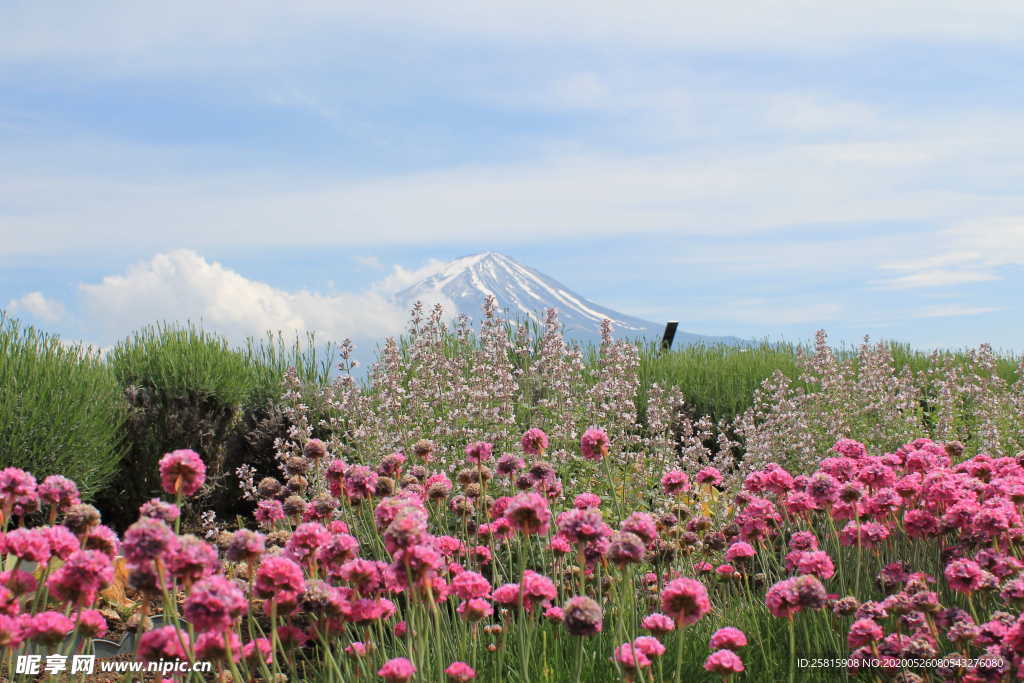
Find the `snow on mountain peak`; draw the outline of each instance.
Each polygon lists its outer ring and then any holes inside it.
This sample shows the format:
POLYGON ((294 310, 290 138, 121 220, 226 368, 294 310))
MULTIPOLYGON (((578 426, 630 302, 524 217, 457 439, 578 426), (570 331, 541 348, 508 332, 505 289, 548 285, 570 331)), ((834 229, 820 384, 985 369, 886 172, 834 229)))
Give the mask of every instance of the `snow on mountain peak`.
POLYGON ((529 319, 541 324, 546 308, 555 308, 566 332, 589 336, 597 333, 602 319, 609 318, 620 336, 646 336, 660 329, 659 325, 620 313, 591 302, 559 282, 498 252, 487 251, 455 259, 443 266, 434 274, 394 295, 398 304, 409 305, 418 300, 434 300, 443 297, 453 302, 458 312, 478 318, 487 295, 493 295, 505 316, 514 319, 529 319))

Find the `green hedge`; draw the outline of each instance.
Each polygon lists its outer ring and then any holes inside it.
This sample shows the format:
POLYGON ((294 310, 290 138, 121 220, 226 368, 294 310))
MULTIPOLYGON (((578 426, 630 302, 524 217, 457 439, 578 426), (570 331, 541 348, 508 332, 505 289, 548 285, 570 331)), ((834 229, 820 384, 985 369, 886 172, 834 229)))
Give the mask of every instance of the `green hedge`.
MULTIPOLYGON (((209 486, 204 489, 207 499, 202 503, 222 515, 236 514, 241 503, 232 472, 245 462, 269 473, 273 466, 272 435, 266 435, 268 418, 273 418, 274 406, 282 391, 282 377, 290 366, 295 366, 301 379, 315 383, 327 382, 331 352, 318 354, 314 337, 288 345, 282 336, 269 335, 264 341, 249 340, 243 348, 234 347, 223 337, 191 324, 179 325, 159 324, 140 329, 116 345, 106 358, 131 407, 125 429, 129 448, 121 471, 98 501, 115 526, 123 526, 134 520, 139 504, 160 493, 157 461, 168 451, 188 447, 198 452, 207 464, 209 486)), ((287 425, 271 420, 271 429, 286 429, 287 425)))
POLYGON ((121 427, 125 419, 127 406, 116 378, 94 348, 77 345, 66 345, 57 337, 23 325, 0 310, 0 465, 20 467, 33 473, 39 479, 57 473, 75 480, 85 498, 90 498, 110 481, 118 470, 123 451, 121 427))

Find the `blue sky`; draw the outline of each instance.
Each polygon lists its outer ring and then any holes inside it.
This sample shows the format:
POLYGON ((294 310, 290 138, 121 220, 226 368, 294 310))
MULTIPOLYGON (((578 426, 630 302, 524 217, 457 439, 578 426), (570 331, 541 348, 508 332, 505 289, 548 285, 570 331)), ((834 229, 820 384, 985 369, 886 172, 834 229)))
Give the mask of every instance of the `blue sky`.
POLYGON ((586 3, 491 2, 457 9, 452 3, 264 2, 93 3, 13 0, 0 9, 0 302, 13 315, 71 338, 106 345, 155 318, 194 318, 238 338, 270 326, 370 339, 400 331, 404 315, 388 304, 388 294, 448 258, 495 249, 555 277, 596 302, 651 320, 677 319, 693 332, 805 340, 824 327, 834 339, 893 338, 923 347, 992 344, 1022 352, 1024 265, 1024 93, 1018 85, 1024 50, 1024 6, 1003 1, 882 3, 688 2, 586 3))

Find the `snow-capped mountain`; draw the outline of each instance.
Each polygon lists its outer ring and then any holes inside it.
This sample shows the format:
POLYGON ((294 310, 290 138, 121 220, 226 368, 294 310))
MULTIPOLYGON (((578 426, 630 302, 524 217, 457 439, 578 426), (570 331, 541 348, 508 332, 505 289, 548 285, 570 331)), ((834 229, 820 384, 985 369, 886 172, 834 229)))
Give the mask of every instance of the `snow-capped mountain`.
MULTIPOLYGON (((530 319, 542 325, 546 308, 556 308, 567 337, 589 341, 599 336, 600 322, 606 318, 612 320, 614 335, 618 338, 635 338, 660 339, 665 325, 630 316, 599 305, 574 292, 561 283, 500 253, 485 252, 452 260, 432 275, 398 292, 395 296, 396 303, 407 307, 418 301, 435 301, 443 298, 451 301, 458 312, 479 320, 486 295, 494 295, 505 318, 516 320, 530 319)), ((742 344, 742 340, 732 337, 710 337, 681 331, 676 336, 674 346, 702 343, 742 344)))

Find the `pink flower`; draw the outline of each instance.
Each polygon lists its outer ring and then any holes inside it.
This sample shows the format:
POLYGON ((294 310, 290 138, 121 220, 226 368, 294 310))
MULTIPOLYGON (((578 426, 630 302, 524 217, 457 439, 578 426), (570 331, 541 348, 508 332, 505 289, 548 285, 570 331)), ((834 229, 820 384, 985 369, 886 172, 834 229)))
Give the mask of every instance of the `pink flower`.
POLYGON ((523 435, 520 442, 523 452, 530 455, 543 455, 549 445, 549 440, 545 432, 538 428, 529 428, 523 435))
POLYGON ((595 508, 600 507, 602 501, 598 495, 589 492, 585 492, 578 495, 574 498, 573 507, 580 509, 595 508))
POLYGON ((867 455, 866 447, 861 443, 852 439, 845 438, 837 441, 832 450, 846 457, 855 459, 863 457, 867 455))
POLYGON ((419 544, 394 553, 392 568, 399 580, 404 585, 408 583, 418 583, 424 581, 430 581, 444 565, 443 558, 431 546, 419 544))
POLYGON ((574 508, 561 513, 556 520, 559 535, 574 543, 585 543, 605 535, 607 527, 604 523, 601 513, 597 508, 582 509, 574 508))
POLYGON ((187 633, 179 631, 173 626, 169 625, 144 633, 139 639, 137 649, 139 657, 145 661, 155 661, 163 659, 187 659, 188 655, 183 646, 187 647, 190 641, 187 633))
POLYGON ((254 591, 260 598, 284 602, 293 602, 305 588, 303 573, 301 567, 293 561, 285 557, 279 556, 265 557, 256 572, 254 583, 254 591))
POLYGON ((1020 615, 1017 619, 1010 627, 1007 631, 1004 637, 1004 646, 1018 655, 1024 655, 1024 615, 1020 615))
POLYGON ((171 495, 191 496, 199 490, 205 481, 206 467, 201 458, 195 451, 188 449, 179 449, 166 454, 161 458, 159 465, 162 487, 165 492, 171 495))
POLYGON ((834 503, 838 500, 839 488, 839 482, 833 475, 822 471, 813 474, 810 478, 807 488, 807 492, 819 507, 825 507, 834 503))
POLYGON ((66 637, 74 628, 74 622, 59 612, 51 611, 45 611, 30 616, 25 614, 26 618, 24 623, 25 639, 38 641, 50 646, 54 646, 66 637))
POLYGON ((98 610, 88 609, 81 612, 78 617, 79 628, 86 637, 95 638, 101 638, 105 636, 108 630, 108 626, 106 620, 98 610))
POLYGON ((331 459, 328 463, 324 471, 324 476, 331 494, 336 497, 340 498, 343 493, 343 481, 344 475, 348 467, 346 463, 340 459, 331 459))
POLYGON ((319 548, 323 546, 330 540, 331 536, 325 527, 317 522, 306 522, 299 525, 293 532, 286 545, 286 554, 292 559, 300 563, 307 562, 316 552, 319 548))
POLYGON ((553 552, 559 555, 565 555, 572 551, 572 547, 568 540, 563 535, 557 534, 551 538, 548 545, 549 549, 553 552))
POLYGON ((176 535, 164 522, 150 518, 141 518, 129 527, 125 532, 122 545, 122 553, 129 562, 136 563, 141 563, 154 560, 174 548, 178 542, 176 535))
POLYGON ((269 639, 265 638, 258 638, 243 645, 242 655, 245 660, 252 663, 252 666, 257 666, 260 660, 269 665, 272 661, 272 654, 273 648, 269 639))
POLYGON ((343 477, 343 490, 347 498, 352 502, 356 502, 374 497, 378 478, 377 473, 363 465, 354 465, 346 468, 343 477))
POLYGON ((679 578, 671 581, 664 587, 661 596, 661 604, 662 610, 673 618, 679 627, 693 624, 711 609, 711 604, 704 586, 699 581, 688 578, 679 578))
POLYGON ((643 628, 656 635, 667 633, 675 629, 675 623, 672 618, 664 614, 658 613, 652 613, 644 618, 641 623, 643 628))
POLYGON ((244 593, 237 585, 225 577, 214 574, 195 583, 184 603, 183 611, 186 618, 200 631, 221 631, 231 628, 239 617, 247 612, 249 605, 244 593))
POLYGON ((502 476, 508 477, 525 467, 525 463, 523 459, 511 453, 506 453, 499 457, 496 463, 496 473, 502 476))
POLYGON ((320 566, 333 576, 337 574, 345 563, 357 557, 359 550, 359 542, 355 537, 347 533, 337 533, 330 536, 328 541, 316 548, 315 557, 320 566))
MULTIPOLYGON (((365 625, 388 618, 395 613, 396 607, 392 602, 384 598, 368 599, 363 598, 352 602, 349 608, 348 618, 353 623, 359 625, 365 625)), ((396 625, 396 635, 402 635, 402 622, 396 625)))
POLYGON ((232 536, 225 552, 226 558, 234 562, 245 562, 254 561, 265 552, 265 538, 263 534, 246 529, 237 529, 232 536))
POLYGON ((835 571, 834 565, 829 555, 823 551, 805 551, 800 554, 796 562, 796 571, 801 574, 805 574, 814 575, 822 579, 829 579, 834 575, 835 571))
POLYGON ((491 443, 479 441, 470 444, 465 448, 466 460, 471 463, 479 464, 491 459, 493 447, 491 443))
POLYGON ((763 482, 766 489, 778 495, 782 495, 793 489, 794 484, 792 476, 783 468, 775 463, 769 463, 764 470, 764 478, 763 482))
POLYGON ((7 467, 0 471, 0 499, 3 499, 6 505, 11 506, 22 498, 36 495, 37 486, 35 478, 29 473, 14 467, 7 467))
POLYGON ((775 584, 767 591, 765 599, 766 606, 772 615, 781 618, 788 618, 797 613, 800 609, 798 597, 793 579, 786 579, 775 584))
POLYGON ((656 522, 650 514, 638 511, 630 514, 619 526, 622 531, 635 534, 642 539, 645 544, 649 547, 659 539, 656 522))
POLYGON ((569 599, 563 609, 564 616, 563 621, 566 629, 571 635, 582 636, 591 636, 602 631, 603 625, 603 610, 597 602, 587 596, 577 596, 569 599))
POLYGON ((491 589, 491 585, 489 581, 479 573, 471 571, 464 571, 454 578, 451 582, 452 592, 458 597, 463 600, 469 600, 475 598, 483 598, 489 596, 491 589))
POLYGON ((744 665, 740 657, 730 650, 726 649, 721 649, 710 654, 707 658, 704 664, 704 669, 707 671, 727 676, 744 671, 744 665))
POLYGON ((32 561, 42 565, 47 563, 51 555, 51 548, 48 534, 44 531, 37 529, 16 528, 10 532, 0 535, 0 554, 12 554, 23 560, 32 561))
POLYGON ((149 517, 161 520, 169 524, 180 518, 180 509, 177 505, 154 498, 140 506, 139 512, 141 517, 149 517))
POLYGON ((35 531, 44 535, 50 546, 50 551, 52 555, 66 561, 71 554, 80 549, 79 541, 77 537, 73 534, 64 526, 48 526, 46 527, 37 527, 35 531))
POLYGON ((718 630, 710 637, 709 648, 713 650, 726 649, 734 650, 740 647, 745 647, 748 643, 746 636, 740 629, 733 627, 725 627, 718 630))
POLYGON ((950 588, 958 592, 971 593, 979 589, 983 582, 983 571, 977 563, 968 559, 957 559, 949 563, 944 570, 944 575, 950 588))
POLYGON ((216 550, 208 543, 192 535, 185 535, 180 538, 178 544, 167 553, 165 559, 168 570, 175 577, 182 581, 193 582, 220 570, 220 561, 216 550))
POLYGON ((841 544, 847 546, 856 546, 859 540, 862 547, 867 548, 873 548, 890 536, 890 532, 886 526, 873 522, 866 522, 859 524, 852 521, 846 524, 840 533, 839 539, 841 544))
POLYGON ((811 495, 803 491, 790 491, 784 496, 783 505, 789 514, 794 516, 805 515, 817 509, 817 505, 811 495))
POLYGON ((685 492, 690 489, 690 483, 686 472, 675 470, 664 474, 661 479, 661 483, 663 490, 666 495, 677 495, 685 492))
POLYGON ((112 559, 116 557, 120 550, 120 542, 115 532, 108 527, 103 525, 98 525, 89 529, 83 544, 83 549, 92 550, 97 550, 102 552, 112 559))
POLYGON ((344 652, 351 657, 356 658, 365 656, 367 652, 367 648, 364 643, 357 641, 345 647, 344 652))
POLYGON ((21 609, 21 605, 16 595, 6 586, 0 586, 0 614, 4 614, 8 616, 17 616, 21 609))
POLYGON ((321 459, 327 456, 328 452, 327 451, 326 445, 322 440, 315 438, 308 440, 304 446, 303 450, 305 457, 315 460, 321 459))
POLYGON ((789 546, 791 550, 806 551, 817 550, 819 546, 818 540, 814 533, 809 531, 796 531, 790 537, 789 546))
POLYGON ((225 641, 225 632, 205 632, 199 635, 195 643, 195 654, 197 659, 204 660, 226 660, 229 645, 232 654, 232 658, 236 663, 240 660, 243 648, 239 637, 232 631, 226 631, 227 639, 225 641))
POLYGON ((904 526, 907 536, 913 538, 923 538, 938 534, 940 529, 938 520, 930 513, 925 510, 918 509, 914 509, 906 512, 903 519, 904 526))
POLYGON ((725 559, 730 562, 743 562, 755 556, 756 552, 750 544, 741 541, 731 544, 724 555, 725 559))
POLYGON ((551 579, 545 576, 531 570, 525 570, 522 577, 521 584, 524 605, 527 610, 532 610, 533 602, 545 602, 555 599, 557 595, 557 590, 551 579))
POLYGON ((102 552, 91 550, 74 552, 64 564, 51 575, 47 581, 47 587, 58 600, 79 605, 89 605, 95 601, 98 593, 112 581, 114 573, 110 558, 102 552))
POLYGON ((506 605, 514 605, 518 603, 519 597, 519 585, 516 583, 507 583, 495 589, 492 594, 492 599, 496 602, 506 605))
POLYGON ((614 651, 615 660, 626 670, 632 671, 651 666, 652 662, 645 654, 637 649, 631 643, 625 643, 616 647, 614 651))
POLYGON ((612 534, 609 539, 607 558, 621 568, 631 563, 638 563, 643 560, 645 553, 645 545, 640 537, 633 533, 626 531, 621 531, 612 534))
POLYGON ((78 488, 74 482, 60 475, 49 475, 38 487, 37 492, 42 502, 54 506, 60 511, 81 502, 78 488))
POLYGON ((665 646, 656 638, 649 636, 638 636, 632 643, 634 649, 640 652, 650 658, 654 658, 662 656, 666 650, 665 646))
POLYGON ((476 673, 474 669, 464 662, 455 661, 445 669, 445 673, 449 680, 455 683, 464 683, 476 677, 476 673))
POLYGON ((883 629, 874 620, 866 618, 856 619, 848 631, 847 641, 848 645, 851 649, 862 647, 881 640, 884 634, 883 629))
POLYGON ((254 515, 256 521, 266 528, 272 527, 276 521, 283 520, 286 516, 281 502, 275 499, 265 499, 258 502, 254 515))
POLYGON ((416 668, 411 661, 405 658, 399 657, 387 661, 377 672, 378 676, 391 683, 405 683, 410 680, 416 672, 416 668))
POLYGON ((719 470, 713 467, 705 467, 698 472, 695 479, 698 484, 713 486, 717 486, 721 484, 723 479, 722 475, 719 470))
POLYGON ((580 440, 581 453, 583 457, 592 460, 599 461, 607 456, 610 443, 607 433, 603 430, 595 427, 591 427, 585 431, 580 440))
MULTIPOLYGON (((460 603, 456 610, 460 617, 471 622, 476 622, 489 617, 493 614, 493 608, 487 600, 482 598, 474 598, 460 603)), ((514 603, 518 596, 518 587, 513 584, 509 584, 514 587, 513 594, 511 601, 514 603)))
POLYGON ((22 642, 24 638, 23 628, 18 618, 4 614, 0 614, 0 648, 7 648, 16 649, 22 642))
POLYGON ((561 607, 553 606, 548 608, 544 612, 544 617, 550 621, 555 622, 563 622, 565 615, 564 611, 561 607))
POLYGON ((383 476, 388 476, 397 478, 401 471, 402 466, 406 461, 406 456, 400 452, 395 452, 383 457, 378 468, 378 473, 383 476))
POLYGON ((505 517, 513 527, 525 534, 547 534, 548 526, 551 515, 547 502, 541 495, 533 492, 518 494, 510 500, 505 511, 505 517))

